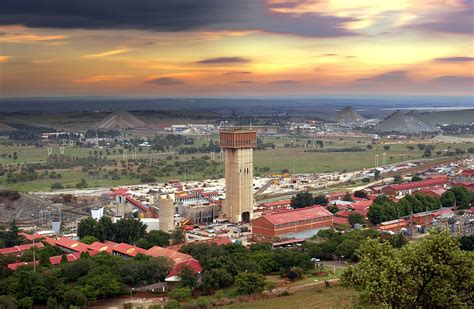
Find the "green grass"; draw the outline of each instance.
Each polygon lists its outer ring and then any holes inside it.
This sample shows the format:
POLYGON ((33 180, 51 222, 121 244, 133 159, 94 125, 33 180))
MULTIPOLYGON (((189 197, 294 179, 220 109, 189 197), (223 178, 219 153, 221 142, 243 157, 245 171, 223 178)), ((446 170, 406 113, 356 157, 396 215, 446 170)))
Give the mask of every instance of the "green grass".
MULTIPOLYGON (((382 145, 374 145, 373 149, 359 152, 305 152, 305 148, 280 148, 254 151, 254 164, 256 168, 270 167, 270 173, 278 173, 287 168, 292 174, 294 170, 298 173, 315 173, 339 171, 339 172, 357 170, 374 166, 374 156, 379 154, 379 163, 382 164, 382 154, 386 153, 386 164, 421 158, 423 153, 416 148, 412 151, 408 150, 405 144, 391 144, 388 151, 384 150, 382 145)), ((25 191, 35 191, 48 190, 53 182, 60 182, 65 186, 74 187, 83 177, 91 187, 101 186, 108 187, 113 186, 138 184, 140 179, 121 176, 121 180, 101 179, 93 179, 90 175, 77 171, 58 171, 63 175, 63 179, 39 179, 34 181, 14 184, 5 184, 5 176, 0 176, 0 184, 10 188, 25 191)), ((0 153, 11 154, 17 152, 18 160, 0 158, 0 164, 22 164, 26 162, 33 162, 44 163, 47 159, 47 149, 30 146, 10 146, 0 145, 0 153)), ((110 159, 122 160, 122 156, 117 149, 115 155, 110 148, 111 155, 107 155, 105 149, 72 147, 66 147, 65 154, 76 157, 88 157, 90 151, 100 151, 110 159)), ((326 146, 322 149, 358 146, 365 149, 369 140, 360 138, 346 138, 341 141, 334 139, 332 145, 326 146)), ((159 153, 153 152, 148 149, 144 149, 140 152, 137 151, 137 159, 164 159, 171 154, 175 157, 174 153, 159 153)), ((441 151, 449 147, 453 149, 460 148, 465 150, 473 144, 446 144, 440 143, 435 146, 432 157, 436 157, 436 151, 441 151)), ((187 174, 187 180, 198 180, 218 175, 187 174)), ((184 175, 172 175, 156 179, 161 182, 174 178, 185 179, 184 175)), ((179 155, 177 160, 186 160, 194 156, 198 158, 205 154, 196 154, 192 155, 179 155)), ((287 138, 273 139, 279 146, 292 139, 287 138)), ((208 138, 202 138, 196 141, 196 146, 208 142, 208 138)), ((54 154, 59 154, 59 146, 55 145, 53 149, 54 154)), ((306 140, 300 139, 299 144, 306 144, 306 140)))
POLYGON ((281 308, 285 309, 302 308, 350 308, 355 302, 355 297, 357 296, 357 292, 351 289, 347 289, 339 286, 333 286, 329 288, 320 287, 310 288, 306 290, 296 292, 289 296, 279 297, 275 297, 267 299, 263 299, 247 302, 237 303, 222 307, 222 308, 235 309, 246 309, 250 308, 255 309, 276 309, 281 308))

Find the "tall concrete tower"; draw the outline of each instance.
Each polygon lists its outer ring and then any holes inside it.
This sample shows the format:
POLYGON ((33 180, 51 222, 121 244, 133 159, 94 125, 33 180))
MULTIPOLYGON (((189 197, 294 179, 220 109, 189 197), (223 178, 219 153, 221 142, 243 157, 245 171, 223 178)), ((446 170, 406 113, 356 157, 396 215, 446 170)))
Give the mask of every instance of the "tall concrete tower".
POLYGON ((220 146, 224 149, 225 159, 226 198, 224 202, 224 212, 229 221, 234 223, 245 222, 250 222, 253 216, 253 150, 256 146, 257 139, 255 130, 247 129, 240 129, 234 128, 220 131, 220 146))

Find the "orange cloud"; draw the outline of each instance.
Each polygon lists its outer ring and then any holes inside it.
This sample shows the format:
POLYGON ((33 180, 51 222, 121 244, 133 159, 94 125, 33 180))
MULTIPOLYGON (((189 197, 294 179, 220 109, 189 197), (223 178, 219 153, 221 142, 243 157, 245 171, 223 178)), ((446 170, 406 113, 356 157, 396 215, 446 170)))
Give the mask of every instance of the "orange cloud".
POLYGON ((0 56, 0 63, 4 63, 8 61, 11 57, 9 56, 0 56))
POLYGON ((107 81, 113 81, 121 79, 133 77, 130 75, 94 75, 96 76, 85 77, 87 78, 78 79, 74 80, 75 83, 79 83, 84 84, 100 82, 107 81))
POLYGON ((93 59, 106 57, 109 56, 121 54, 130 51, 130 49, 117 49, 113 50, 107 51, 101 53, 85 55, 84 54, 83 58, 93 59))

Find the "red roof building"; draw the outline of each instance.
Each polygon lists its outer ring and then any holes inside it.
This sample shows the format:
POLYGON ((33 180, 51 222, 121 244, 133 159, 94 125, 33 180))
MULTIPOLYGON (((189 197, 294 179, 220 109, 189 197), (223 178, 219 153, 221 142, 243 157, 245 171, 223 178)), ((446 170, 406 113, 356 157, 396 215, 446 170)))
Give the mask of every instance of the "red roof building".
POLYGON ((44 239, 45 237, 46 236, 36 233, 32 234, 22 233, 24 232, 19 232, 18 235, 22 237, 26 240, 31 241, 33 241, 34 238, 35 242, 37 240, 44 239))
POLYGON ((36 262, 31 261, 33 262, 20 262, 12 263, 7 265, 8 269, 12 270, 13 271, 17 270, 18 268, 28 266, 39 265, 39 261, 34 261, 36 262))
MULTIPOLYGON (((33 243, 29 244, 20 245, 12 247, 4 248, 0 249, 0 255, 20 254, 25 251, 30 250, 33 248, 33 243)), ((36 243, 35 243, 34 247, 37 248, 42 248, 45 246, 40 242, 36 243)))
POLYGON ((99 242, 95 242, 90 245, 89 246, 89 250, 95 251, 100 253, 101 252, 106 252, 110 254, 114 253, 113 252, 113 248, 118 245, 115 243, 110 244, 99 242))
POLYGON ((438 177, 436 178, 426 179, 424 180, 404 183, 386 186, 382 190, 383 193, 390 196, 400 196, 414 193, 421 190, 426 189, 446 188, 448 181, 447 177, 438 177))
POLYGON ((60 238, 55 240, 54 245, 58 247, 64 251, 70 253, 79 252, 84 252, 88 251, 89 247, 88 245, 78 241, 66 237, 62 237, 60 238))
POLYGON ((188 268, 199 274, 202 272, 202 268, 200 264, 197 260, 193 259, 188 260, 175 265, 171 272, 166 276, 165 281, 180 281, 179 275, 183 269, 187 267, 188 268))
POLYGON ((260 204, 259 207, 262 208, 264 209, 262 210, 272 210, 279 209, 281 208, 286 209, 290 208, 291 202, 291 200, 289 199, 284 199, 286 200, 281 200, 269 202, 265 202, 260 204))
POLYGON ((118 254, 124 256, 130 257, 134 257, 138 255, 138 254, 142 254, 146 255, 147 254, 147 250, 137 247, 125 243, 121 243, 114 247, 113 246, 112 253, 114 254, 118 254))
POLYGON ((314 230, 324 228, 328 228, 333 226, 333 214, 323 207, 319 206, 313 206, 299 209, 279 211, 267 213, 252 221, 252 231, 255 236, 271 237, 293 233, 297 233, 309 230, 314 230))
MULTIPOLYGON (((80 259, 80 253, 72 253, 66 255, 66 258, 68 262, 72 262, 76 261, 80 259)), ((49 258, 51 264, 53 265, 57 265, 61 264, 62 258, 63 256, 61 255, 57 255, 59 256, 53 256, 49 258)))
POLYGON ((409 222, 408 221, 404 219, 399 219, 401 220, 394 220, 380 223, 377 227, 378 230, 382 232, 390 232, 394 233, 399 232, 402 228, 406 228, 407 227, 409 222))

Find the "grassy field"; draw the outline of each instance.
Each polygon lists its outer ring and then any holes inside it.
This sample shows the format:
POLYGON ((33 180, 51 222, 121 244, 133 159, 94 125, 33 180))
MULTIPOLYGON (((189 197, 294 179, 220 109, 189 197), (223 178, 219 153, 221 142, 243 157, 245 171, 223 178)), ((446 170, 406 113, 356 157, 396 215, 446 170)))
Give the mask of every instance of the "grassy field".
MULTIPOLYGON (((390 150, 385 150, 383 145, 373 145, 373 149, 367 149, 368 140, 361 138, 350 138, 327 140, 323 149, 338 149, 346 147, 360 147, 366 151, 352 152, 308 152, 308 150, 320 148, 308 148, 304 147, 290 148, 283 148, 283 144, 294 142, 304 146, 308 141, 286 138, 274 139, 270 141, 276 144, 276 149, 254 150, 254 164, 257 170, 264 167, 268 167, 271 173, 280 173, 285 169, 292 173, 313 173, 357 170, 374 166, 375 156, 379 155, 379 165, 392 163, 421 158, 423 154, 416 146, 414 150, 408 150, 405 144, 390 144, 390 150), (383 153, 386 153, 384 161, 383 153)), ((47 148, 37 148, 33 146, 8 146, 0 144, 0 163, 5 165, 31 163, 45 163, 48 157, 47 148), (17 160, 13 159, 13 153, 17 153, 17 160)), ((63 177, 60 181, 66 187, 74 187, 83 177, 91 187, 98 186, 105 186, 105 187, 140 183, 139 179, 125 176, 118 180, 106 179, 95 179, 88 174, 78 171, 60 171, 63 177)), ((106 154, 106 149, 71 147, 65 147, 65 155, 73 157, 86 157, 98 152, 110 159, 122 160, 123 156, 119 153, 119 149, 109 149, 110 154, 106 154)), ((33 191, 48 190, 53 182, 59 182, 55 179, 40 179, 28 182, 13 184, 5 184, 5 176, 0 176, 0 185, 23 191, 33 191)), ((175 152, 159 153, 145 148, 135 154, 138 159, 164 159, 171 154, 175 157, 175 152)), ((461 143, 454 144, 438 143, 432 153, 435 158, 437 151, 459 148, 466 150, 473 145, 461 143)), ((185 180, 185 175, 170 175, 170 176, 158 178, 157 181, 165 181, 175 178, 185 180)), ((194 156, 198 158, 205 154, 178 155, 177 160, 187 160, 194 156)), ((206 175, 188 174, 186 180, 201 180, 206 175)), ((210 142, 206 137, 196 140, 195 146, 210 142)), ((53 154, 59 154, 59 145, 53 145, 53 154)), ((212 176, 218 177, 221 173, 212 176)), ((130 151, 128 158, 131 159, 130 151)))
POLYGON ((298 309, 309 308, 335 308, 351 308, 355 301, 355 297, 358 295, 356 291, 338 286, 334 286, 327 288, 321 287, 317 287, 297 292, 289 296, 280 297, 276 297, 268 299, 264 299, 247 302, 238 303, 222 307, 222 308, 233 309, 245 309, 249 308, 262 309, 276 309, 280 308, 287 309, 300 308, 298 309))

